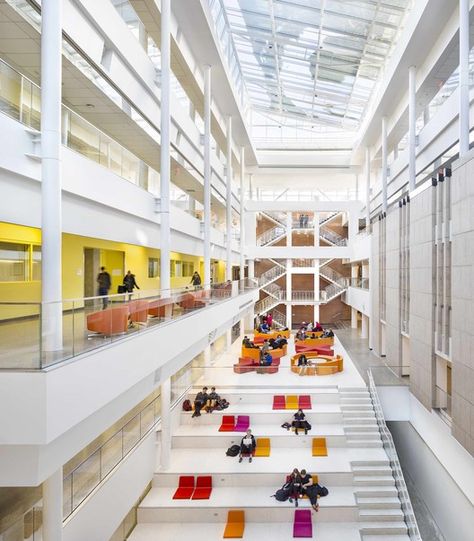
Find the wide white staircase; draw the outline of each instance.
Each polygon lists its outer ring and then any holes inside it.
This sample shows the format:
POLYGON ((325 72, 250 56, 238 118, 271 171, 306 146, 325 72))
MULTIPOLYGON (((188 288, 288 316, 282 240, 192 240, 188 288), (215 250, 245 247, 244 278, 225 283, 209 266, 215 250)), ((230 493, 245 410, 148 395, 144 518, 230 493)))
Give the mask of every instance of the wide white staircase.
MULTIPOLYGON (((313 538, 323 541, 421 541, 407 517, 407 509, 412 507, 402 498, 392 463, 382 446, 382 433, 371 393, 364 387, 339 387, 327 379, 295 387, 290 378, 286 387, 263 386, 244 384, 222 386, 216 381, 220 392, 230 401, 230 408, 192 420, 190 412, 179 412, 180 421, 174 431, 171 467, 167 470, 155 472, 151 490, 140 505, 138 511, 138 523, 129 541, 171 541, 199 536, 210 541, 221 539, 229 509, 242 509, 245 513, 244 539, 251 541, 266 539, 285 541, 292 538, 292 526, 295 507, 289 502, 278 502, 270 496, 282 485, 287 473, 295 466, 305 467, 319 476, 319 483, 329 488, 329 496, 321 499, 319 513, 312 512, 313 538), (250 415, 252 431, 256 437, 269 437, 271 441, 271 456, 266 458, 255 458, 252 464, 225 456, 225 448, 240 441, 241 434, 217 431, 223 415, 250 415), (292 412, 272 409, 273 394, 310 394, 313 408, 305 413, 313 428, 308 436, 298 436, 279 427, 282 422, 291 418, 292 412), (172 496, 178 484, 179 475, 213 475, 212 496, 207 500, 173 500, 172 496), (328 457, 311 457, 311 442, 313 437, 326 437, 328 457)), ((301 499, 299 509, 309 509, 309 501, 301 499)), ((189 393, 191 401, 196 390, 189 393)))

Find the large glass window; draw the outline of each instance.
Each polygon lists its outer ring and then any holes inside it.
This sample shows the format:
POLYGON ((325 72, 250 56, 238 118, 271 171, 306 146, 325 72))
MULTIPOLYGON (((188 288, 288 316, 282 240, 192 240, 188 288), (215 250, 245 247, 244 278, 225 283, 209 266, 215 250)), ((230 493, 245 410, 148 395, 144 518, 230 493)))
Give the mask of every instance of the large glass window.
POLYGON ((151 278, 155 278, 159 276, 160 264, 160 260, 157 258, 149 258, 148 261, 148 277, 151 278))
POLYGON ((4 282, 19 281, 27 281, 29 278, 28 266, 29 258, 29 245, 25 244, 19 244, 3 242, 0 242, 0 281, 4 282))

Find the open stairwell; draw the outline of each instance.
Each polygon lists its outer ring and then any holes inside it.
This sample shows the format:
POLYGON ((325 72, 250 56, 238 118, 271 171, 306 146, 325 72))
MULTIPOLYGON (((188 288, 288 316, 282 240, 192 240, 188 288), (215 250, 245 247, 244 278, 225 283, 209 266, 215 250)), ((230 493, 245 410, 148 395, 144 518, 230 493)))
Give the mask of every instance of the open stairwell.
POLYGON ((329 489, 329 495, 319 500, 319 512, 312 511, 308 499, 299 499, 299 508, 310 511, 314 538, 323 541, 422 541, 418 536, 409 537, 410 529, 406 511, 407 503, 402 498, 393 463, 382 444, 382 427, 372 396, 348 356, 344 353, 344 372, 312 380, 300 377, 289 370, 289 356, 294 353, 294 342, 290 339, 288 356, 282 358, 280 372, 272 376, 255 374, 237 374, 226 368, 240 352, 240 340, 209 369, 205 369, 194 387, 190 388, 187 397, 192 401, 198 389, 212 381, 231 404, 224 412, 216 412, 193 419, 190 412, 177 410, 173 429, 171 463, 165 470, 157 466, 150 491, 138 507, 137 524, 130 537, 130 541, 172 541, 196 537, 214 541, 222 538, 229 510, 238 509, 244 511, 245 523, 243 538, 252 541, 266 540, 285 541, 292 538, 295 506, 291 501, 278 502, 271 496, 282 484, 289 471, 296 466, 309 468, 310 473, 318 475, 318 482, 329 489), (271 452, 263 457, 256 456, 251 464, 246 458, 241 464, 236 457, 226 456, 225 451, 230 445, 241 442, 242 433, 218 431, 224 415, 248 415, 254 436, 271 440, 271 452), (303 395, 309 396, 311 403, 305 413, 312 426, 310 434, 295 434, 282 428, 281 423, 291 419, 292 411, 273 409, 274 395, 303 395), (207 499, 173 500, 180 476, 212 476, 212 492, 207 499), (326 439, 327 456, 313 456, 311 450, 313 436, 326 439))

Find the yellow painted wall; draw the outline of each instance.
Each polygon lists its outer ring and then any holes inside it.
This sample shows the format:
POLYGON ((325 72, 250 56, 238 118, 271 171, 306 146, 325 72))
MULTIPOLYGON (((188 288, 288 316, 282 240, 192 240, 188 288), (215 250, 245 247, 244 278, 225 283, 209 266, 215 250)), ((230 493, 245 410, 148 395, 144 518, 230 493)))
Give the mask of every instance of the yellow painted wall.
MULTIPOLYGON (((84 248, 100 249, 100 263, 106 267, 112 278, 112 288, 111 293, 116 293, 118 285, 122 283, 124 274, 128 270, 135 274, 137 283, 143 292, 159 289, 160 285, 159 277, 148 278, 148 257, 160 259, 160 250, 134 245, 68 234, 63 234, 62 251, 62 290, 63 299, 80 299, 84 297, 84 248)), ((0 282, 0 301, 23 302, 40 302, 41 296, 41 281, 32 281, 30 282, 0 282)), ((4 223, 0 223, 0 240, 8 242, 17 242, 41 245, 41 233, 40 229, 4 223)), ((203 257, 171 252, 170 256, 172 260, 192 262, 203 279, 203 257)), ((29 315, 35 312, 32 307, 25 307, 14 309, 10 307, 0 307, 0 319, 29 315)), ((225 262, 213 260, 215 272, 214 283, 225 281, 225 262)), ((171 288, 190 286, 191 276, 171 278, 171 288)))

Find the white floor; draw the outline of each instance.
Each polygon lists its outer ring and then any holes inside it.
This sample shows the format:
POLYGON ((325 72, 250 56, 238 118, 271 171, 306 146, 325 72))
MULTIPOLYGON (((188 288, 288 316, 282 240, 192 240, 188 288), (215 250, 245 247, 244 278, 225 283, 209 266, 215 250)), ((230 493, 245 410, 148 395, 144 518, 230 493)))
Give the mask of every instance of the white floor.
MULTIPOLYGON (((282 359, 278 374, 235 374, 232 367, 238 360, 241 345, 239 340, 209 368, 204 368, 204 374, 194 387, 215 385, 219 393, 228 399, 231 405, 228 409, 192 419, 190 413, 181 413, 180 424, 174 432, 170 467, 164 470, 157 466, 152 488, 139 507, 138 524, 130 537, 130 541, 172 541, 197 538, 211 541, 222 539, 228 509, 244 509, 246 514, 245 539, 253 541, 286 541, 293 537, 294 506, 288 502, 278 502, 270 496, 284 483, 286 475, 295 467, 303 468, 319 476, 319 483, 328 486, 330 495, 320 500, 320 513, 312 512, 313 538, 323 541, 362 541, 366 528, 376 527, 368 538, 378 541, 408 540, 399 521, 390 522, 390 509, 370 511, 362 520, 357 500, 366 490, 369 498, 375 495, 392 504, 397 503, 395 490, 390 477, 378 482, 377 472, 373 471, 356 483, 354 465, 371 464, 381 468, 388 467, 387 455, 382 447, 352 447, 347 444, 344 420, 345 401, 341 402, 340 391, 358 391, 366 389, 365 384, 336 337, 335 351, 344 356, 344 372, 328 376, 300 376, 290 371, 290 357, 295 351, 291 340, 288 355, 282 359), (271 456, 238 462, 238 458, 226 456, 225 451, 231 444, 240 442, 241 433, 222 433, 218 431, 223 415, 249 415, 254 436, 271 438, 271 456), (313 408, 305 412, 312 427, 310 434, 298 436, 281 428, 282 421, 291 421, 293 410, 272 410, 274 394, 311 394, 313 408), (172 500, 179 476, 209 474, 213 476, 213 490, 209 500, 172 500), (312 457, 312 437, 327 436, 328 457, 312 457), (381 522, 369 522, 379 513, 381 522)), ((309 500, 301 500, 300 509, 309 509, 309 500)), ((361 393, 362 401, 367 400, 367 393, 361 393)))

